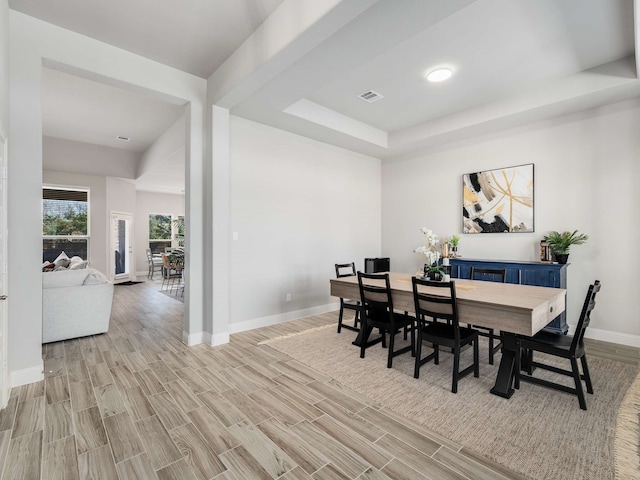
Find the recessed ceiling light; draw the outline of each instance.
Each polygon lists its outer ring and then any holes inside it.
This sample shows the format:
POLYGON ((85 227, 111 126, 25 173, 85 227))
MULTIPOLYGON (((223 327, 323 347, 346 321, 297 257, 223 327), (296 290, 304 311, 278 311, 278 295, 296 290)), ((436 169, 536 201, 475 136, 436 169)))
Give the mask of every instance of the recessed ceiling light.
POLYGON ((121 141, 123 141, 128 142, 130 139, 130 137, 121 136, 117 136, 116 138, 121 141))
POLYGON ((448 79, 452 76, 453 72, 450 68, 439 68, 434 70, 433 70, 426 75, 427 80, 431 82, 440 82, 448 79))

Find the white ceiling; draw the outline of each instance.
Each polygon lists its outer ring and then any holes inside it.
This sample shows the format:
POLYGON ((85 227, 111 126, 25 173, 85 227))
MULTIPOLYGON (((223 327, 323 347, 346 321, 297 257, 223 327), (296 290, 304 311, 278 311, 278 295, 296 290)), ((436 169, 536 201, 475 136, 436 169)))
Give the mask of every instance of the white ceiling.
MULTIPOLYGON (((383 159, 405 155, 431 146, 640 95, 640 89, 634 55, 638 28, 631 0, 334 0, 324 0, 331 9, 307 31, 290 39, 289 48, 237 81, 221 104, 236 115, 383 159), (429 69, 442 65, 450 66, 455 72, 451 80, 438 84, 427 83, 422 76, 429 69), (369 105, 356 97, 371 88, 385 97, 369 105)), ((251 43, 240 44, 270 15, 296 21, 301 5, 297 0, 182 0, 180 9, 152 0, 102 2, 97 0, 9 0, 11 8, 203 77, 223 75, 246 57, 262 57, 269 34, 263 28, 251 43)), ((97 142, 95 135, 113 135, 113 131, 73 102, 90 103, 79 91, 92 95, 88 84, 66 89, 57 72, 44 80, 45 131, 63 139, 84 129, 83 141, 97 142)), ((117 109, 99 103, 123 104, 122 118, 134 118, 145 110, 129 91, 118 101, 114 92, 94 94, 91 112, 112 110, 117 117, 117 109)), ((181 107, 154 105, 169 112, 181 107)), ((138 132, 141 139, 153 132, 138 132)), ((109 89, 102 85, 94 88, 105 92, 109 89)), ((128 126, 122 119, 115 126, 128 126)))
POLYGON ((157 0, 9 0, 10 8, 51 23, 204 78, 208 78, 284 0, 181 0, 177 1, 157 0))
POLYGON ((42 100, 43 134, 47 136, 94 144, 138 152, 144 151, 184 113, 184 106, 163 102, 149 96, 108 85, 49 68, 43 68, 42 87, 42 100), (116 139, 119 135, 131 139, 126 142, 116 139))

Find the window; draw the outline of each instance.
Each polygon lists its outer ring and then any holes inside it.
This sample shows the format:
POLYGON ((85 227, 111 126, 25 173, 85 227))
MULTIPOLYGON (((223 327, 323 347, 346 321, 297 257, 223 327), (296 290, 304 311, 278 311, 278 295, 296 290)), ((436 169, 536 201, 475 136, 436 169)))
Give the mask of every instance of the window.
POLYGON ((165 252, 165 248, 175 248, 183 245, 184 231, 184 216, 173 216, 169 214, 149 214, 149 246, 153 254, 165 252))
POLYGON ((89 248, 89 190, 54 188, 56 187, 43 187, 42 194, 43 228, 43 261, 53 262, 63 250, 68 257, 78 256, 85 260, 88 260, 89 248))

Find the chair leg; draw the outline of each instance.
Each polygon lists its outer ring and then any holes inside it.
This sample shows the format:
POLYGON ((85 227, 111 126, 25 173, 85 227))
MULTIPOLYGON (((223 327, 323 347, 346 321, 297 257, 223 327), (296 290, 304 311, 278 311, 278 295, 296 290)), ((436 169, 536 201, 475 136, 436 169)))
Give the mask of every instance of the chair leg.
POLYGON ((585 398, 581 380, 580 372, 578 368, 577 358, 571 358, 571 363, 573 375, 575 383, 576 390, 581 410, 587 410, 585 398))
POLYGON ((367 324, 366 320, 363 315, 363 318, 361 324, 361 328, 362 338, 360 348, 360 358, 365 358, 366 340, 367 324))
POLYGON ((521 355, 522 353, 519 342, 517 342, 516 353, 515 357, 514 378, 514 389, 519 389, 520 387, 521 364, 521 355))
POLYGON ((359 310, 357 310, 355 311, 354 320, 354 328, 357 328, 357 326, 359 319, 359 310))
POLYGON ((452 393, 457 393, 458 380, 459 370, 460 355, 460 351, 459 347, 455 347, 454 350, 453 374, 452 385, 452 393))
POLYGON ((340 299, 340 304, 339 317, 338 322, 337 333, 339 333, 341 332, 343 317, 344 309, 343 305, 343 301, 344 300, 340 299))
POLYGON ((388 353, 387 368, 391 368, 392 366, 393 352, 394 348, 395 332, 391 331, 390 330, 390 335, 388 353))
POLYGON ((415 346, 415 361, 414 374, 414 378, 419 378, 420 363, 421 359, 422 343, 422 333, 420 328, 417 337, 417 343, 415 346))
POLYGON ((590 394, 594 394, 589 371, 585 354, 581 357, 581 361, 583 372, 583 374, 586 385, 587 392, 590 394))
POLYGON ((416 354, 415 332, 416 328, 416 324, 414 322, 411 326, 411 333, 410 331, 411 338, 412 356, 415 356, 416 354))
POLYGON ((439 346, 438 344, 434 344, 433 346, 434 350, 434 364, 437 365, 439 364, 439 346))
POLYGON ((477 378, 479 377, 479 338, 475 338, 477 339, 473 342, 474 348, 474 377, 477 378))
POLYGON ((489 364, 492 365, 494 364, 494 330, 490 328, 489 333, 489 364))

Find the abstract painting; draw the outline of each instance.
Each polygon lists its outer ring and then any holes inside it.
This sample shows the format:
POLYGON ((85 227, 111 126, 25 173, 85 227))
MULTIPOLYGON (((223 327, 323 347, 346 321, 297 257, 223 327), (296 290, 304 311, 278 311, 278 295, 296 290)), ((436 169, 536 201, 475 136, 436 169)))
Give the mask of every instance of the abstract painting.
POLYGON ((463 175, 463 233, 518 233, 534 231, 534 164, 525 165, 472 173, 463 175))

